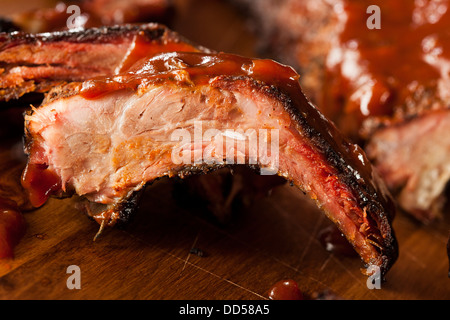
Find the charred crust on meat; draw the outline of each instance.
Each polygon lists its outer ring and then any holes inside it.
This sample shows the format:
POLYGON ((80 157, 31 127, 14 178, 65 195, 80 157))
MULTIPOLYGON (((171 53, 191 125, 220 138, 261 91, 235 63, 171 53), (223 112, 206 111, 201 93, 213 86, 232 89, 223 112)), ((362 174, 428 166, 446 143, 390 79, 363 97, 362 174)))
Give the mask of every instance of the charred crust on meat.
POLYGON ((134 192, 126 199, 114 205, 103 205, 91 202, 83 198, 78 199, 76 207, 87 215, 91 219, 104 226, 124 228, 131 222, 136 213, 139 209, 139 203, 142 196, 145 191, 145 187, 134 192))

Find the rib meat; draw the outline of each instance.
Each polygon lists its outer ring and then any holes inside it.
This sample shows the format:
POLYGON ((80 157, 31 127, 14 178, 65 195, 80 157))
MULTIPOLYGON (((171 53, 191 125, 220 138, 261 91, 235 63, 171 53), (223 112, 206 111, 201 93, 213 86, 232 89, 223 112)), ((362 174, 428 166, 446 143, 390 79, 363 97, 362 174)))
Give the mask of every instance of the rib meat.
POLYGON ((347 136, 366 147, 368 157, 380 171, 383 178, 396 196, 401 207, 423 222, 429 222, 440 216, 445 198, 444 190, 450 178, 450 143, 443 132, 449 127, 450 87, 450 0, 409 1, 327 0, 302 0, 263 1, 233 0, 247 8, 259 22, 258 32, 265 45, 266 54, 296 67, 302 74, 301 83, 305 92, 338 127, 347 136), (381 29, 368 29, 367 22, 374 11, 367 11, 371 5, 377 5, 381 13, 381 29))
POLYGON ((111 75, 127 68, 130 62, 153 53, 171 51, 207 51, 206 49, 193 45, 178 35, 159 24, 146 24, 144 25, 125 25, 110 27, 104 27, 81 30, 34 34, 18 32, 8 33, 0 33, 0 100, 16 99, 29 92, 46 92, 56 85, 67 82, 87 80, 94 77, 111 75))
POLYGON ((43 104, 26 115, 26 149, 29 159, 23 178, 23 185, 29 191, 31 200, 37 206, 42 205, 51 194, 57 195, 76 194, 87 199, 86 210, 95 219, 104 224, 112 225, 132 207, 129 201, 137 201, 140 192, 146 184, 164 176, 183 176, 205 172, 236 163, 245 164, 267 173, 276 173, 290 181, 312 197, 347 238, 366 264, 378 265, 384 275, 397 258, 397 245, 391 224, 395 210, 392 200, 362 151, 358 146, 345 139, 337 130, 304 96, 299 85, 298 76, 291 68, 269 60, 254 60, 223 53, 187 52, 174 51, 150 55, 146 58, 135 60, 131 67, 107 77, 99 77, 58 87, 49 92, 43 104), (260 144, 255 155, 255 146, 245 139, 256 136, 260 144), (264 143, 270 145, 268 154, 262 152, 264 143), (215 132, 209 136, 199 134, 199 127, 201 132, 215 132), (215 143, 226 140, 226 146, 215 143))

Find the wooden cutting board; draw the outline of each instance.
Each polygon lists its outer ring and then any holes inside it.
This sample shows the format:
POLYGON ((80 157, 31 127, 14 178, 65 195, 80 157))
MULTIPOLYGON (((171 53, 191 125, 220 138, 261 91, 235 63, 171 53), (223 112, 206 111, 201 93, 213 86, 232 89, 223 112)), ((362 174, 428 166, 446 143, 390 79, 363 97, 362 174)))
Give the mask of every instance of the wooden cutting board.
MULTIPOLYGON (((359 272, 362 264, 359 258, 344 256, 327 251, 318 238, 320 232, 331 224, 313 203, 294 187, 287 185, 275 188, 269 197, 261 199, 249 207, 235 212, 229 224, 219 224, 207 210, 190 209, 178 201, 174 194, 174 183, 167 178, 147 188, 138 213, 125 229, 107 229, 96 241, 92 240, 100 227, 74 208, 74 199, 51 199, 44 207, 24 213, 28 227, 26 234, 15 250, 15 259, 0 261, 0 299, 267 299, 270 286, 283 279, 293 279, 308 297, 324 291, 332 292, 341 299, 450 299, 450 283, 446 247, 450 226, 450 212, 440 221, 428 226, 421 225, 400 211, 397 215, 394 224, 400 248, 400 257, 379 289, 369 290, 366 285, 367 278, 359 272), (81 289, 67 288, 67 268, 72 265, 78 266, 81 274, 81 289), (199 248, 204 255, 191 253, 192 248, 199 248)), ((196 42, 214 49, 254 56, 254 41, 247 32, 242 17, 231 8, 219 1, 196 1, 184 2, 172 25, 175 30, 196 42)), ((4 109, 3 105, 0 114, 0 196, 20 193, 19 177, 25 161, 22 151, 22 112, 27 106, 4 109)), ((15 10, 1 5, 8 14, 15 10)))

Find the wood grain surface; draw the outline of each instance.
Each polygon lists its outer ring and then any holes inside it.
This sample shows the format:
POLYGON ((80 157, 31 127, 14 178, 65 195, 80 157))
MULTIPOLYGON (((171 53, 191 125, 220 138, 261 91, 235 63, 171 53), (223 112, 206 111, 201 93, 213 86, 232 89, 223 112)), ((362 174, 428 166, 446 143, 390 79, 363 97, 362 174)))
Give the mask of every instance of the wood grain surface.
MULTIPOLYGON (((380 289, 369 290, 366 285, 367 278, 360 272, 362 264, 359 258, 343 256, 327 251, 318 239, 319 232, 331 224, 321 211, 297 189, 288 185, 278 187, 268 196, 248 207, 234 213, 232 219, 226 224, 219 224, 206 209, 193 209, 180 202, 174 194, 175 183, 167 178, 147 187, 137 214, 126 228, 107 229, 97 240, 92 241, 100 226, 75 209, 75 199, 53 199, 37 210, 23 212, 28 226, 26 234, 15 250, 15 259, 0 261, 0 299, 220 299, 267 299, 270 286, 283 279, 294 279, 308 298, 319 292, 329 291, 341 299, 450 299, 450 283, 446 247, 450 226, 450 212, 442 220, 427 226, 421 225, 400 211, 397 215, 394 224, 400 248, 399 259, 388 274, 380 289), (69 265, 78 265, 81 271, 81 289, 67 289, 66 282, 69 275, 66 271, 69 265), (191 253, 192 248, 202 249, 203 256, 191 253)), ((213 49, 255 56, 255 42, 247 30, 241 15, 222 1, 176 1, 179 9, 171 27, 193 41, 213 49)), ((28 106, 2 106, 0 112, 0 196, 16 197, 17 202, 22 200, 19 181, 25 158, 22 152, 23 112, 28 106)), ((0 3, 5 15, 21 10, 15 1, 15 7, 0 3)))

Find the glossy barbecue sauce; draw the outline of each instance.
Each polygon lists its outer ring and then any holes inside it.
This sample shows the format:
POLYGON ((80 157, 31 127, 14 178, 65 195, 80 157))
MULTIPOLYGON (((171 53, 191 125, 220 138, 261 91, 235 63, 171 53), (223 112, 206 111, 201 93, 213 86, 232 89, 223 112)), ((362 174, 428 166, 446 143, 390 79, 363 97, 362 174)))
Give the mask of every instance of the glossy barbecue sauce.
POLYGON ((26 229, 26 225, 25 220, 22 215, 16 204, 11 200, 0 197, 0 259, 13 258, 14 254, 14 247, 19 243, 20 239, 24 236, 26 229))
POLYGON ((191 44, 177 39, 165 38, 161 40, 150 41, 144 31, 141 31, 134 37, 132 42, 120 65, 116 67, 115 73, 118 74, 125 73, 138 62, 147 57, 151 57, 160 53, 173 52, 199 52, 199 49, 191 44))
MULTIPOLYGON (((204 85, 210 83, 220 76, 249 77, 267 84, 271 84, 284 89, 292 94, 299 88, 298 80, 299 76, 292 68, 276 63, 271 60, 254 60, 235 55, 222 53, 213 54, 194 52, 164 52, 154 55, 147 56, 140 60, 132 59, 127 62, 128 70, 111 77, 101 78, 89 80, 84 83, 80 93, 84 98, 95 99, 110 92, 123 89, 135 90, 141 85, 170 81, 182 86, 191 85, 204 85)), ((139 53, 133 52, 129 55, 139 57, 139 53)))
MULTIPOLYGON (((417 112, 419 108, 430 108, 433 100, 450 99, 450 0, 409 0, 387 1, 357 0, 359 1, 344 1, 345 6, 336 12, 341 19, 346 19, 344 29, 340 35, 339 44, 330 51, 327 62, 327 80, 322 108, 327 115, 334 119, 351 115, 350 120, 360 123, 368 117, 382 117, 379 119, 402 118, 409 113, 417 112), (377 5, 380 9, 380 29, 368 29, 367 20, 372 14, 365 12, 370 5, 377 5)), ((353 125, 349 122, 343 123, 336 121, 341 128, 353 125)), ((354 129, 361 126, 353 124, 354 129)))

